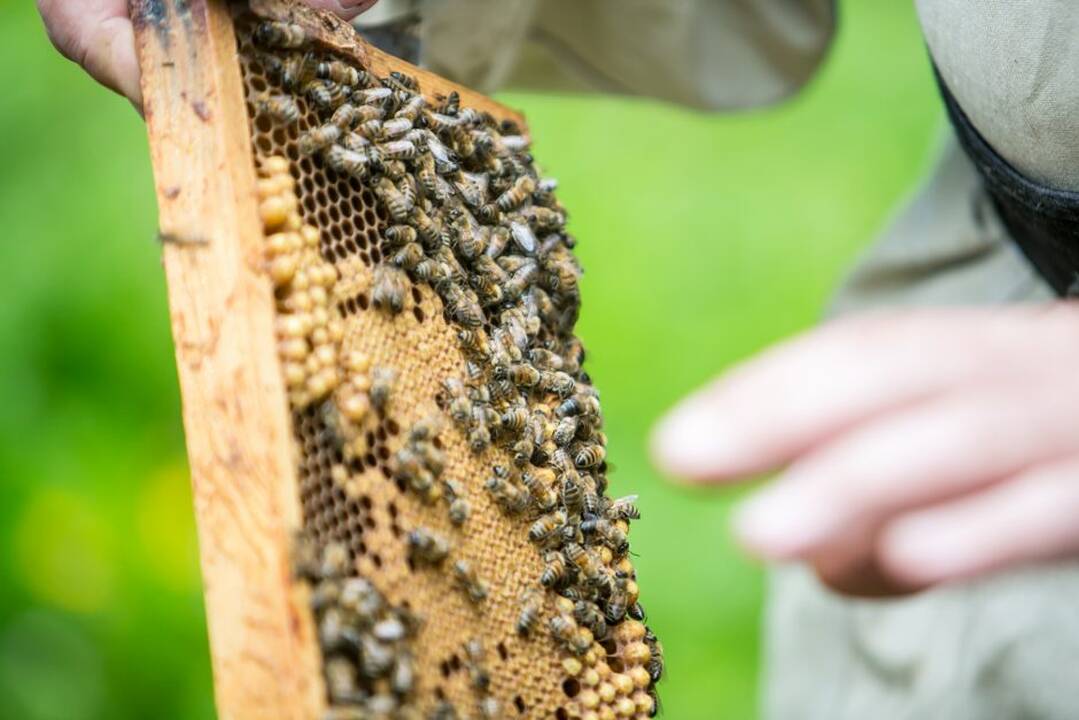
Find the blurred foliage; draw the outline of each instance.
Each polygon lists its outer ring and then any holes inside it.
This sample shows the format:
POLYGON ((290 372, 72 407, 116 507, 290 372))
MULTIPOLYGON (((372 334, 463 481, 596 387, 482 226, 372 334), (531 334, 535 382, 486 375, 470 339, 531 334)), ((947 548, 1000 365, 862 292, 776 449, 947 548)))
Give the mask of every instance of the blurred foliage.
MULTIPOLYGON (((844 4, 840 37, 821 74, 802 96, 780 108, 728 116, 708 116, 635 99, 505 96, 530 116, 540 160, 559 180, 587 271, 580 331, 590 351, 589 367, 603 393, 611 440, 615 493, 639 492, 646 519, 635 526, 634 545, 651 620, 665 644, 670 676, 663 688, 666 718, 752 718, 756 707, 763 574, 734 551, 724 525, 731 492, 717 496, 680 491, 661 482, 645 459, 648 427, 665 407, 731 362, 814 322, 844 267, 880 226, 888 210, 922 173, 940 116, 913 11, 903 2, 864 0, 844 4)), ((31 720, 213 718, 209 661, 165 292, 156 242, 153 188, 142 124, 126 103, 102 91, 51 50, 30 2, 0 4, 0 81, 5 90, 0 117, 0 219, 5 232, 0 245, 0 473, 4 478, 0 507, 0 716, 31 720)))

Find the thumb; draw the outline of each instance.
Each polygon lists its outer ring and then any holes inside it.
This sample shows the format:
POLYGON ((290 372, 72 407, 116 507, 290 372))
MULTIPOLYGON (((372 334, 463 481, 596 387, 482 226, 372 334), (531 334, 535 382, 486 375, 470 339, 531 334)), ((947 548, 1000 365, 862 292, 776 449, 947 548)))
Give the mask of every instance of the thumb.
POLYGON ((308 0, 308 4, 313 7, 326 10, 333 12, 346 20, 350 20, 371 8, 379 1, 377 0, 308 0))

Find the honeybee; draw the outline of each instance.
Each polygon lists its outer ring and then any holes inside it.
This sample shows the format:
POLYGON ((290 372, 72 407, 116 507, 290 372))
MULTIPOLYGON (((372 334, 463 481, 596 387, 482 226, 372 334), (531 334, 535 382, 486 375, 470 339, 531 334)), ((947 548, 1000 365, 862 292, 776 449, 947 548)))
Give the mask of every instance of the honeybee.
POLYGON ((614 580, 613 589, 608 599, 605 613, 606 619, 609 623, 614 624, 620 623, 625 616, 629 602, 629 597, 626 588, 627 579, 619 577, 614 580))
POLYGON ((548 588, 556 586, 567 578, 568 565, 564 555, 561 551, 555 550, 547 552, 544 556, 544 568, 540 577, 540 584, 548 588))
POLYGON ((273 68, 270 73, 276 75, 283 86, 287 89, 294 91, 304 87, 314 77, 317 64, 312 53, 293 53, 273 68))
POLYGON ((411 694, 415 686, 415 671, 412 656, 408 651, 401 649, 397 653, 390 675, 390 686, 393 693, 398 696, 403 697, 411 694))
POLYGON ((578 420, 576 416, 568 416, 560 419, 553 433, 553 439, 556 444, 561 447, 566 447, 573 441, 578 429, 578 420))
POLYGON ((331 702, 341 704, 361 704, 365 698, 365 693, 358 687, 356 668, 352 661, 340 656, 326 658, 324 665, 324 673, 327 692, 330 698, 331 702))
POLYGON ((516 363, 509 367, 507 373, 507 377, 513 384, 523 388, 530 388, 535 386, 539 383, 541 372, 528 363, 516 363))
POLYGON ((413 77, 399 71, 392 71, 387 78, 383 79, 386 86, 394 90, 410 95, 419 89, 418 81, 413 77))
POLYGON ((439 221, 432 218, 423 209, 417 208, 411 218, 411 223, 416 229, 425 247, 429 250, 435 250, 442 244, 442 227, 439 221))
POLYGON ((495 466, 493 475, 486 480, 484 487, 492 496, 505 512, 515 514, 522 512, 526 509, 529 502, 528 496, 510 479, 508 471, 503 466, 495 466))
POLYGON ((547 485, 533 473, 523 473, 521 476, 521 482, 528 490, 534 504, 542 513, 548 513, 552 511, 558 503, 558 495, 547 485))
POLYGON ((433 156, 427 153, 420 156, 416 171, 416 175, 425 193, 432 198, 436 198, 439 202, 443 202, 448 198, 443 193, 435 167, 435 162, 433 156))
POLYGON ((549 625, 553 637, 568 650, 577 655, 584 655, 591 648, 594 637, 588 628, 580 627, 570 615, 557 615, 550 620, 549 625))
POLYGON ((306 85, 304 89, 305 93, 312 103, 320 110, 324 112, 330 112, 347 102, 350 96, 349 91, 346 87, 328 80, 313 80, 306 85))
POLYGON ((387 120, 381 124, 378 133, 379 137, 384 140, 394 139, 406 134, 413 126, 411 121, 408 118, 397 115, 394 118, 387 120))
POLYGON ((490 445, 492 438, 487 421, 487 417, 482 406, 473 404, 472 424, 469 430, 468 439, 471 450, 475 453, 481 453, 490 445))
POLYGON ((580 274, 580 270, 571 257, 548 258, 546 268, 548 272, 547 281, 550 288, 565 295, 576 295, 579 291, 578 286, 580 274))
POLYGON ((485 319, 483 311, 478 302, 463 289, 459 286, 451 283, 445 285, 443 298, 446 310, 454 321, 464 326, 473 328, 481 326, 485 319))
POLYGON ((445 97, 437 112, 447 116, 456 116, 460 108, 460 97, 458 91, 452 91, 445 97))
POLYGON ((426 110, 423 114, 426 124, 437 133, 448 133, 463 122, 459 118, 439 111, 426 110))
POLYGON ((388 159, 412 160, 418 157, 419 151, 415 144, 408 140, 392 140, 378 145, 378 150, 381 156, 388 159))
POLYGON ((441 141, 437 135, 428 130, 426 133, 426 140, 425 144, 429 152, 435 163, 435 170, 440 176, 457 173, 460 169, 458 159, 455 153, 451 150, 441 141))
POLYGON ((513 272, 509 279, 503 285, 503 291, 506 297, 510 299, 516 299, 530 287, 533 279, 538 271, 538 266, 534 263, 526 263, 513 272))
POLYGON ((438 417, 433 415, 426 418, 416 421, 409 430, 409 438, 413 443, 417 443, 430 440, 436 437, 441 431, 441 422, 438 417))
POLYGON ((418 528, 408 533, 406 540, 410 560, 418 564, 436 565, 446 558, 450 551, 450 546, 447 540, 425 528, 418 528))
POLYGON ((531 634, 538 622, 542 609, 542 595, 533 588, 526 588, 522 593, 520 599, 520 608, 515 627, 518 634, 526 637, 531 634))
POLYGON ((576 381, 568 373, 561 371, 545 371, 541 373, 540 386, 541 390, 548 392, 552 392, 562 397, 568 397, 572 395, 576 389, 576 381))
POLYGON ((388 177, 384 176, 379 179, 374 188, 375 193, 386 206, 394 220, 399 223, 406 222, 409 218, 414 206, 414 198, 407 198, 388 177))
POLYGON ((353 92, 352 98, 360 104, 373 104, 381 102, 392 95, 392 90, 384 87, 374 87, 370 88, 359 89, 353 92))
POLYGON ((561 356, 556 353, 546 349, 537 347, 529 350, 529 358, 533 365, 542 370, 546 370, 557 371, 562 369, 563 360, 561 356))
POLYGON ((575 465, 579 468, 585 468, 594 467, 600 464, 605 460, 606 454, 606 450, 602 445, 596 444, 590 444, 579 446, 573 456, 575 465))
POLYGON ((664 674, 664 667, 663 650, 662 645, 650 628, 646 628, 644 641, 651 651, 649 661, 647 667, 651 680, 653 684, 658 683, 664 674))
POLYGON ((304 46, 307 40, 306 32, 301 26, 289 23, 267 20, 259 23, 254 34, 255 41, 267 47, 285 49, 295 49, 304 46))
POLYGON ((584 394, 578 394, 568 398, 558 405, 555 411, 556 416, 561 417, 574 416, 578 415, 591 417, 598 416, 600 412, 599 399, 592 395, 584 394))
POLYGON ((363 635, 360 641, 360 670, 362 675, 371 679, 383 676, 392 668, 396 655, 393 648, 378 641, 370 635, 363 635))
POLYGON ((388 367, 381 366, 373 369, 371 376, 371 385, 369 391, 369 395, 372 406, 383 412, 389 403, 396 377, 396 371, 388 367))
POLYGON ((422 248, 418 243, 412 242, 404 246, 394 254, 392 261, 395 265, 407 271, 415 269, 426 257, 422 248))
MULTIPOLYGON (((527 151, 530 146, 530 140, 524 135, 516 134, 505 134, 501 136, 500 140, 504 149, 510 152, 522 152, 527 151)), ((557 180, 553 179, 545 179, 539 183, 540 189, 546 192, 553 192, 557 185, 557 180)))
POLYGON ((529 223, 534 229, 541 232, 548 231, 555 231, 561 229, 565 223, 565 215, 552 209, 541 207, 532 207, 526 212, 526 216, 529 223))
POLYGON ((448 514, 450 520, 454 525, 461 526, 467 521, 471 514, 471 505, 463 496, 455 496, 451 502, 449 507, 448 514))
POLYGON ((342 104, 336 109, 331 117, 331 122, 336 125, 344 131, 351 130, 361 123, 381 117, 383 113, 381 109, 371 106, 357 106, 349 102, 342 104))
POLYGON ((361 84, 361 71, 354 67, 338 60, 330 60, 332 61, 319 63, 317 67, 317 77, 324 79, 328 79, 334 82, 342 85, 355 86, 361 84))
POLYGON ((473 208, 477 208, 482 207, 484 203, 485 189, 475 178, 475 176, 462 172, 458 172, 451 181, 453 186, 466 204, 473 208))
POLYGON ((601 565, 593 552, 578 543, 571 543, 566 545, 563 551, 567 560, 575 566, 584 578, 590 582, 596 583, 601 574, 601 565))
POLYGON ((481 692, 486 692, 490 686, 490 674, 484 666, 486 653, 481 640, 477 638, 472 638, 467 641, 465 648, 467 657, 466 665, 473 688, 481 692))
POLYGON ((639 508, 636 505, 637 495, 630 495, 615 500, 606 511, 606 516, 611 520, 636 520, 640 518, 639 508))
POLYGON ((275 121, 284 124, 291 124, 297 122, 300 116, 300 111, 294 99, 287 95, 264 95, 255 101, 256 110, 259 114, 266 115, 275 121))
POLYGON ((579 516, 583 509, 583 493, 580 481, 568 476, 563 477, 561 491, 561 499, 564 506, 571 515, 579 516))
MULTIPOLYGON (((529 197, 536 187, 535 180, 530 176, 526 175, 518 178, 510 188, 503 193, 496 199, 495 203, 500 210, 508 212, 522 205, 529 197)), ((528 250, 524 248, 527 252, 534 252, 534 246, 532 250, 528 250)))
POLYGON ((455 145, 457 153, 463 158, 468 159, 473 157, 476 153, 476 149, 475 140, 471 132, 462 124, 456 124, 450 127, 449 131, 455 145))
POLYGON ((459 586, 464 590, 472 602, 479 603, 487 598, 489 590, 486 582, 480 579, 468 561, 460 559, 455 562, 453 568, 454 574, 459 586))
POLYGON ((345 616, 341 609, 334 607, 329 607, 323 611, 318 621, 317 631, 320 645, 325 652, 330 653, 348 649, 355 646, 354 635, 350 630, 345 616))
POLYGON ((409 122, 414 124, 420 116, 426 105, 426 100, 424 96, 417 94, 405 102, 396 113, 396 117, 398 117, 409 120, 409 122))
POLYGON ((537 240, 535 235, 530 226, 526 223, 515 221, 510 224, 511 238, 520 250, 528 255, 535 254, 537 247, 537 240))
POLYGON ((371 624, 374 620, 383 610, 385 606, 384 598, 372 584, 366 578, 353 577, 345 580, 342 585, 339 596, 339 606, 358 620, 362 624, 371 624))
POLYGON ((350 561, 347 547, 343 543, 335 542, 327 545, 323 550, 319 571, 319 576, 323 579, 333 579, 340 578, 346 575, 350 568, 350 561))
POLYGON ((347 132, 339 142, 346 149, 365 154, 369 160, 369 164, 374 168, 381 167, 381 161, 374 152, 370 142, 360 134, 355 132, 347 132))
POLYGON ((603 612, 601 612, 595 603, 583 600, 578 600, 574 606, 574 616, 577 622, 588 628, 592 631, 594 638, 598 640, 603 640, 607 634, 607 621, 603 612))
POLYGON ((502 219, 502 213, 498 206, 493 203, 487 203, 478 207, 476 212, 480 219, 487 225, 495 225, 501 223, 502 219))
POLYGON ((563 614, 553 616, 549 621, 549 627, 555 640, 564 645, 568 645, 575 634, 578 626, 575 620, 570 616, 563 614))
POLYGON ((384 232, 384 238, 394 247, 400 247, 416 241, 418 237, 415 228, 408 225, 391 225, 384 232))
MULTIPOLYGON (((456 249, 466 259, 475 259, 483 253, 486 248, 487 238, 465 208, 458 208, 455 212, 455 221, 451 226, 456 249)), ((487 258, 495 268, 494 262, 487 258)), ((477 272, 481 272, 480 268, 475 268, 477 272)))
POLYGON ((472 405, 466 393, 465 387, 462 381, 456 378, 446 378, 442 383, 444 408, 448 411, 453 421, 460 426, 466 424, 472 415, 472 405))
POLYGON ((559 510, 547 514, 534 521, 528 533, 530 542, 541 545, 561 530, 567 521, 566 511, 559 510))
POLYGON ((532 460, 536 452, 535 436, 530 427, 526 426, 525 430, 518 435, 518 440, 514 442, 511 449, 513 456, 513 463, 519 467, 522 467, 532 460))
POLYGON ((348 149, 340 145, 335 144, 328 147, 323 153, 323 157, 327 164, 337 173, 361 180, 367 176, 370 159, 366 154, 348 149))
POLYGON ((373 283, 372 296, 373 305, 393 316, 403 311, 406 302, 409 285, 408 279, 403 271, 392 265, 382 264, 375 268, 373 283))
POLYGON ((502 255, 509 243, 510 237, 510 231, 501 226, 489 227, 487 238, 487 245, 485 253, 491 259, 496 260, 502 255))
POLYGON ((306 155, 310 155, 326 148, 338 141, 341 136, 341 129, 336 125, 332 123, 327 123, 300 136, 298 143, 298 148, 301 154, 306 155))
POLYGON ((584 487, 582 517, 587 519, 596 517, 601 511, 601 497, 596 491, 596 484, 594 480, 591 476, 588 475, 581 477, 584 482, 584 487))
POLYGON ((524 428, 530 417, 527 406, 518 405, 510 408, 505 411, 502 416, 502 427, 507 431, 515 434, 520 432, 524 428))
POLYGON ((407 629, 404 623, 398 617, 389 617, 378 622, 372 627, 371 632, 374 637, 381 642, 388 643, 396 642, 404 639, 407 634, 407 629))

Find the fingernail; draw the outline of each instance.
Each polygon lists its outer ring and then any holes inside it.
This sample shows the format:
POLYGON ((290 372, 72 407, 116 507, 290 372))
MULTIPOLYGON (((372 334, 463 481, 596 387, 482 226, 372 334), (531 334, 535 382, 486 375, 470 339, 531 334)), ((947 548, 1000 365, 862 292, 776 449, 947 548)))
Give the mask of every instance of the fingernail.
POLYGON ((697 478, 721 475, 733 460, 736 446, 733 440, 733 432, 712 409, 700 402, 691 400, 684 404, 662 420, 653 433, 653 452, 658 463, 667 471, 675 475, 697 478))
POLYGON ((790 559, 807 551, 827 536, 830 526, 827 516, 816 508, 814 503, 799 490, 793 487, 775 487, 761 492, 747 500, 735 509, 732 524, 736 539, 750 552, 769 559, 790 559))

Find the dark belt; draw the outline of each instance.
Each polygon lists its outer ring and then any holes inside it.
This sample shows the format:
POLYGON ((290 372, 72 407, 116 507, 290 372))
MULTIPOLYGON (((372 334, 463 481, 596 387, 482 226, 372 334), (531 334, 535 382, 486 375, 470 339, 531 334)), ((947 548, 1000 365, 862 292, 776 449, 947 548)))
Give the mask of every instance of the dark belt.
POLYGON ((1007 230, 1034 267, 1059 295, 1075 295, 1079 285, 1079 193, 1044 186, 1026 177, 998 154, 974 127, 944 82, 938 71, 934 69, 947 111, 962 146, 977 168, 1007 230))

